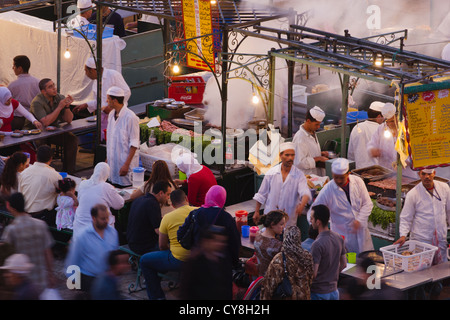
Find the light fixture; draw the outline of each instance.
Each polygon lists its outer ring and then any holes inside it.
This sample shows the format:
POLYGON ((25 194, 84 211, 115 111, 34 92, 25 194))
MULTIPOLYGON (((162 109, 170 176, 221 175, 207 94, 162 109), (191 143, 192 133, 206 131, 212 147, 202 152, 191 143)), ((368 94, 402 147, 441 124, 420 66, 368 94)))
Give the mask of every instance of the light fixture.
POLYGON ((384 65, 384 57, 381 53, 380 55, 376 54, 374 60, 374 65, 378 67, 383 67, 384 65))
POLYGON ((211 5, 215 5, 217 3, 216 0, 212 0, 210 1, 211 5))
POLYGON ((69 50, 69 37, 67 37, 66 48, 66 50, 64 54, 65 59, 70 59, 71 55, 70 51, 69 50))
POLYGON ((67 48, 64 54, 64 56, 67 60, 68 59, 71 57, 71 54, 68 48, 67 48))
POLYGON ((391 138, 392 137, 392 133, 386 128, 384 133, 384 137, 387 139, 391 138))
POLYGON ((252 83, 252 103, 254 104, 258 104, 260 100, 254 89, 254 85, 252 83))
POLYGON ((173 73, 177 74, 178 73, 180 72, 180 68, 179 68, 178 64, 174 64, 172 69, 173 73))

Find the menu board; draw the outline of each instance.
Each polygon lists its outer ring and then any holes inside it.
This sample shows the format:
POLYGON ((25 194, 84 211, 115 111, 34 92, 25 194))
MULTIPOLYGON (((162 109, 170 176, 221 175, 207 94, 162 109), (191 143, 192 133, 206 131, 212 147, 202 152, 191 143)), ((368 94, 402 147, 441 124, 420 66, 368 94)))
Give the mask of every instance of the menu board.
POLYGON ((213 31, 211 9, 211 4, 210 0, 182 0, 183 14, 183 19, 185 39, 197 38, 186 42, 186 48, 189 53, 187 55, 187 65, 190 67, 202 70, 211 71, 210 66, 214 71, 215 59, 214 54, 213 37, 212 35, 201 37, 199 36, 211 34, 213 31))
POLYGON ((404 95, 405 108, 406 114, 405 114, 407 129, 407 139, 409 143, 409 149, 411 156, 413 169, 420 169, 428 167, 432 167, 450 165, 450 83, 448 88, 442 87, 438 89, 420 92, 411 92, 404 95))

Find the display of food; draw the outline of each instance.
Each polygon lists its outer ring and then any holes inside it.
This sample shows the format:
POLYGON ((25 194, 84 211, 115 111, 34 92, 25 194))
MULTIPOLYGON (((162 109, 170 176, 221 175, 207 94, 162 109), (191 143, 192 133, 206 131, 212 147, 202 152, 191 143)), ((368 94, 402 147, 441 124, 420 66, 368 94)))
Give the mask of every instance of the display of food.
POLYGON ((356 175, 362 178, 362 179, 371 181, 380 180, 391 176, 396 174, 394 172, 388 169, 381 166, 376 165, 368 167, 357 169, 352 170, 351 173, 356 175))
POLYGON ((46 129, 48 131, 55 131, 56 129, 56 127, 52 126, 47 126, 46 129))
MULTIPOLYGON (((395 190, 396 190, 397 182, 397 177, 390 177, 390 178, 374 181, 369 182, 368 185, 374 186, 382 189, 395 190)), ((414 181, 413 179, 402 177, 402 185, 408 184, 414 181)))
POLYGON ((379 197, 377 200, 378 203, 384 206, 389 207, 395 207, 396 205, 396 201, 390 198, 384 197, 379 197))
POLYGON ((33 129, 35 130, 31 130, 30 133, 35 135, 36 134, 40 134, 41 132, 41 130, 37 129, 33 129))

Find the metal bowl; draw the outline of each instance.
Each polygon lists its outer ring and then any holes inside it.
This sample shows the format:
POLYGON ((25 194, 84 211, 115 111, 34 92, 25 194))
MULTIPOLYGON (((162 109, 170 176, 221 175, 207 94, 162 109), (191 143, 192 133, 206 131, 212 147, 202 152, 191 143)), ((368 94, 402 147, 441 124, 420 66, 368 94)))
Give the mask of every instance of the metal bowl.
POLYGON ((182 105, 168 104, 164 106, 166 107, 165 108, 169 109, 170 110, 176 110, 182 107, 180 106, 182 105))

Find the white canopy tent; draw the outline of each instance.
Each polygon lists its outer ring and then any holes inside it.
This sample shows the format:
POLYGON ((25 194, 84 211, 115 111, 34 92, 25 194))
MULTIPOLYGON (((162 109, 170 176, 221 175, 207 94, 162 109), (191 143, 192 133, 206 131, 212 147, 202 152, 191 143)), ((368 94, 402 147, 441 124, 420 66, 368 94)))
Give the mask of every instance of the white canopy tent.
MULTIPOLYGON (((0 55, 0 85, 6 86, 16 78, 12 68, 13 58, 18 55, 27 55, 31 61, 30 74, 40 79, 45 78, 50 78, 56 82, 57 76, 57 49, 58 35, 53 29, 53 22, 13 11, 0 14, 0 39, 2 39, 2 49, 0 55)), ((89 97, 91 91, 91 80, 86 77, 84 71, 85 60, 92 54, 86 39, 76 37, 72 34, 68 33, 62 30, 62 54, 68 48, 71 54, 70 59, 61 58, 61 64, 60 93, 65 95, 70 94, 75 98, 74 104, 80 104, 94 97, 89 97)), ((103 59, 102 64, 104 68, 114 69, 121 72, 121 52, 126 46, 125 41, 117 36, 114 36, 103 40, 103 59)), ((92 45, 96 46, 96 41, 90 41, 92 45)))

